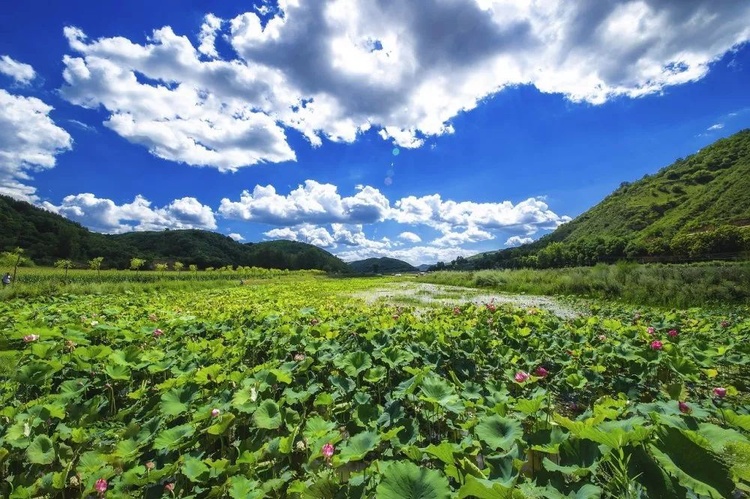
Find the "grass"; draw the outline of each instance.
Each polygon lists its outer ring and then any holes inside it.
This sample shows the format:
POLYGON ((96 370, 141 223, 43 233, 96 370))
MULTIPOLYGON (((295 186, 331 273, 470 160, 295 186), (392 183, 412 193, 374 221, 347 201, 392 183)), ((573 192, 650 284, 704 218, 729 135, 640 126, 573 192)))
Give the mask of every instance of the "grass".
POLYGON ((571 295, 610 300, 617 300, 633 304, 682 308, 697 306, 737 304, 750 304, 750 262, 714 262, 701 264, 646 264, 620 263, 613 265, 556 269, 487 270, 471 272, 451 271, 433 272, 422 278, 422 282, 493 289, 505 292, 550 295, 571 295))

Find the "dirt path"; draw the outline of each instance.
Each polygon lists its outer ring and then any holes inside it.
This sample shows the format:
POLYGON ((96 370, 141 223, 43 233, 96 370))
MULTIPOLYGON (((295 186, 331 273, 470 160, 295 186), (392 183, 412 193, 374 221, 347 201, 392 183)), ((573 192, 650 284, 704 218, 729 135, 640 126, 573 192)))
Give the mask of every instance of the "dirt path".
POLYGON ((369 303, 382 302, 405 305, 418 306, 442 306, 457 305, 465 303, 484 304, 492 302, 496 304, 511 304, 519 308, 542 308, 564 319, 568 319, 580 316, 582 312, 575 310, 572 306, 552 297, 532 295, 496 293, 488 293, 484 290, 463 287, 421 283, 400 282, 384 287, 354 294, 353 297, 361 299, 369 303))

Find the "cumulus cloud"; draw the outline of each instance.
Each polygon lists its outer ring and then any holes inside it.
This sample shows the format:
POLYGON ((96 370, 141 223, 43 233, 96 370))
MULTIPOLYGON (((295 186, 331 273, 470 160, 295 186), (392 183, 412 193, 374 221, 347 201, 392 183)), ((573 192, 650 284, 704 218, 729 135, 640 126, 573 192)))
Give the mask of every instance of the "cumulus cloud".
POLYGON ((379 240, 371 240, 365 235, 362 224, 348 224, 332 223, 329 228, 306 223, 295 226, 272 229, 263 233, 267 237, 273 239, 284 239, 304 242, 328 249, 345 248, 355 248, 359 250, 384 251, 392 248, 392 243, 386 238, 379 240))
POLYGON ((387 257, 399 259, 416 266, 423 264, 433 264, 440 261, 445 262, 449 262, 454 260, 460 256, 466 257, 479 252, 456 247, 440 247, 425 245, 421 245, 408 248, 400 248, 385 250, 370 248, 353 248, 335 252, 336 255, 343 260, 348 262, 370 258, 387 257))
MULTIPOLYGON (((529 198, 514 205, 509 201, 493 203, 458 202, 451 200, 443 200, 439 194, 419 197, 409 196, 395 202, 390 217, 400 223, 427 225, 439 230, 445 234, 452 233, 456 227, 479 227, 485 229, 511 229, 536 230, 553 228, 571 219, 556 215, 541 198, 529 198)), ((483 236, 475 232, 475 239, 481 237, 483 236)))
POLYGON ((534 241, 534 239, 529 237, 513 236, 506 240, 505 245, 507 247, 515 247, 530 243, 534 241))
POLYGON ((453 247, 460 246, 464 244, 495 239, 492 234, 473 225, 471 225, 461 232, 456 231, 456 232, 451 231, 447 232, 440 237, 431 242, 433 245, 444 247, 453 247))
POLYGON ((31 202, 37 202, 36 189, 28 184, 31 179, 31 173, 52 168, 56 165, 56 156, 72 148, 72 139, 66 131, 55 124, 49 115, 53 108, 37 98, 14 95, 0 88, 0 193, 31 202))
POLYGON ((416 243, 421 242, 421 240, 420 236, 412 232, 405 231, 405 232, 400 233, 398 237, 403 240, 412 243, 416 243))
POLYGON ((30 84, 36 76, 36 72, 31 65, 19 62, 6 55, 0 56, 0 73, 4 74, 12 78, 17 84, 26 85, 30 84))
POLYGON ((120 205, 109 199, 98 198, 89 192, 65 197, 59 206, 46 202, 41 205, 47 209, 80 223, 98 232, 111 233, 121 233, 133 231, 145 231, 171 229, 205 229, 214 230, 217 226, 213 212, 210 207, 203 205, 195 198, 187 197, 175 200, 162 208, 152 207, 152 203, 142 196, 136 196, 133 202, 120 205))
POLYGON ((244 241, 245 239, 241 234, 237 233, 232 233, 228 234, 228 236, 237 242, 244 241))
POLYGON ((284 131, 294 129, 316 146, 324 140, 351 142, 372 127, 385 139, 404 147, 421 147, 429 137, 453 132, 452 118, 475 107, 485 98, 512 86, 532 85, 542 92, 560 94, 573 101, 600 104, 616 96, 639 97, 702 78, 717 59, 750 38, 750 3, 740 0, 713 2, 706 0, 600 0, 525 2, 510 0, 426 0, 422 2, 373 2, 369 0, 331 0, 315 2, 280 0, 273 8, 268 4, 226 20, 207 14, 200 30, 198 47, 168 27, 158 29, 143 43, 116 36, 89 42, 81 30, 66 27, 65 32, 75 56, 66 56, 62 95, 75 104, 93 108, 103 106, 111 115, 105 124, 122 136, 163 158, 227 171, 258 163, 295 160, 284 131), (214 44, 220 34, 233 47, 236 59, 221 58, 214 44))
POLYGON ((223 217, 276 225, 295 225, 303 223, 323 224, 330 223, 373 223, 384 219, 389 209, 389 200, 375 188, 364 186, 353 196, 343 197, 337 192, 337 187, 331 184, 322 184, 312 180, 306 180, 304 184, 285 195, 278 194, 273 186, 256 186, 252 192, 243 190, 239 201, 232 201, 227 198, 222 199, 219 212, 223 217))

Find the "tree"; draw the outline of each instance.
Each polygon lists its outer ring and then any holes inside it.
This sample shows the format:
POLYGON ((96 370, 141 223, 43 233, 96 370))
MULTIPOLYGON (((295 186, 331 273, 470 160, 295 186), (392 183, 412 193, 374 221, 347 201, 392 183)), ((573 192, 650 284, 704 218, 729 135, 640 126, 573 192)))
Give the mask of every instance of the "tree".
POLYGON ((57 268, 61 268, 65 270, 64 276, 64 280, 67 281, 68 270, 73 266, 73 264, 71 260, 67 259, 59 259, 53 264, 57 268))
POLYGON ((92 259, 88 261, 89 267, 92 270, 96 270, 97 274, 97 278, 99 278, 100 274, 101 265, 104 258, 100 256, 92 259))
POLYGON ((138 258, 131 258, 130 263, 130 269, 134 270, 137 272, 145 264, 145 260, 138 258))
POLYGON ((184 265, 182 262, 176 261, 173 264, 173 270, 179 273, 184 267, 184 265))
POLYGON ((155 270, 161 273, 162 277, 165 270, 166 271, 168 267, 169 266, 165 263, 156 263, 155 266, 155 270))

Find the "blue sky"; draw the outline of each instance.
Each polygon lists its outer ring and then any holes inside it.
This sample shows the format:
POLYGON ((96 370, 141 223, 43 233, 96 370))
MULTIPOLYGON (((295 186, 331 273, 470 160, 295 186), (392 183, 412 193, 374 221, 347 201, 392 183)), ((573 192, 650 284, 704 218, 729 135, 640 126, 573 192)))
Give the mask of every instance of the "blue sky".
POLYGON ((598 203, 622 182, 635 180, 750 125, 750 2, 626 0, 608 2, 551 0, 535 6, 508 0, 427 0, 420 2, 350 0, 311 2, 159 1, 99 2, 76 0, 62 3, 31 0, 2 9, 0 24, 0 193, 27 200, 103 233, 202 227, 246 242, 285 238, 314 243, 347 260, 390 255, 418 265, 532 241, 598 203))

